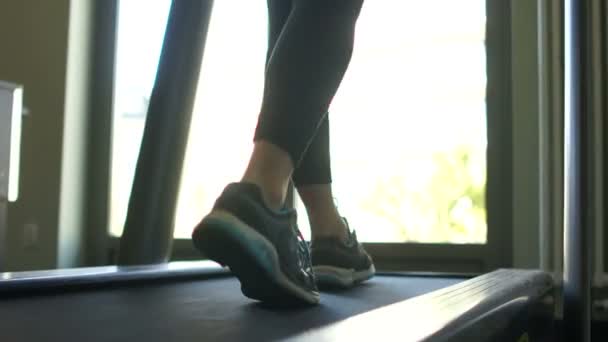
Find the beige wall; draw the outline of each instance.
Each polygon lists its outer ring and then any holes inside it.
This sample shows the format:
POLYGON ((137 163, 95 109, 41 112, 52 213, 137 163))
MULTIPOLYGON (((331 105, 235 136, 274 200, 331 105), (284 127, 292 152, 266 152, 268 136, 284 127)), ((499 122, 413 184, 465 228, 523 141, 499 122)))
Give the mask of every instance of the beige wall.
MULTIPOLYGON (((79 40, 76 34, 69 34, 70 25, 82 25, 82 19, 70 23, 70 11, 86 11, 86 6, 81 5, 71 8, 69 0, 40 1, 36 0, 3 0, 0 12, 0 78, 24 85, 24 104, 32 113, 23 122, 22 160, 20 176, 20 199, 9 207, 9 226, 7 236, 7 262, 9 271, 54 268, 61 257, 63 265, 76 264, 79 256, 74 252, 68 259, 58 252, 60 229, 60 202, 74 205, 69 212, 62 212, 62 230, 76 226, 81 211, 73 199, 80 195, 74 189, 81 185, 82 178, 74 170, 81 161, 78 154, 83 152, 70 146, 82 144, 83 122, 76 117, 85 117, 86 101, 74 100, 75 95, 86 90, 86 86, 78 87, 87 79, 71 66, 85 70, 82 61, 86 54, 77 53, 79 40), (62 153, 76 152, 76 156, 63 161, 64 170, 62 183, 62 153), (63 134, 66 126, 76 133, 69 136, 63 134), (72 69, 68 70, 68 59, 72 69)), ((65 233, 61 245, 65 247, 65 233)))

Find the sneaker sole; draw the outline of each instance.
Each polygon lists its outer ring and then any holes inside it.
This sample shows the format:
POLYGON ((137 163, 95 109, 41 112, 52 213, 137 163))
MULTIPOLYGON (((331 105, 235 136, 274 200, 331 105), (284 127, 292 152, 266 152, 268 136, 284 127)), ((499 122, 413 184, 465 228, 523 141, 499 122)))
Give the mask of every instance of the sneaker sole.
POLYGON ((375 268, 373 264, 367 270, 356 271, 353 269, 349 269, 332 266, 324 265, 313 266, 313 270, 317 281, 317 285, 325 287, 332 287, 349 288, 373 277, 375 273, 375 268))
POLYGON ((321 300, 318 292, 304 289, 290 280, 281 270, 277 251, 271 242, 251 227, 230 213, 223 211, 214 211, 205 217, 194 231, 192 236, 195 247, 210 259, 230 268, 231 272, 240 280, 242 293, 246 296, 273 305, 317 304, 321 300))

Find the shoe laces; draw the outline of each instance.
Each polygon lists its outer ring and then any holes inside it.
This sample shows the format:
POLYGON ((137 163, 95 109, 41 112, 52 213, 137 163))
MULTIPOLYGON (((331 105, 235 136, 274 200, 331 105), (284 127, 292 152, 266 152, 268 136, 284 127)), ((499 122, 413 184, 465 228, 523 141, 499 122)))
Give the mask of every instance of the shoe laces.
POLYGON ((347 235, 346 245, 349 246, 357 245, 358 243, 357 235, 355 230, 350 228, 348 221, 345 217, 342 217, 342 220, 345 222, 347 235))
POLYGON ((311 257, 310 253, 309 244, 305 239, 297 224, 297 217, 298 216, 294 215, 293 223, 292 224, 297 236, 298 241, 298 249, 299 259, 302 264, 301 266, 308 272, 312 274, 312 270, 311 257))

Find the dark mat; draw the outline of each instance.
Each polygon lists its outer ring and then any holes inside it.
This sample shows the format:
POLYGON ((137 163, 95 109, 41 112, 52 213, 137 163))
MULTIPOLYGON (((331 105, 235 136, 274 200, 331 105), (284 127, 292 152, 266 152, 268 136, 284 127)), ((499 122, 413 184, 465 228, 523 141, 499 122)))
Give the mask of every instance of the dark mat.
MULTIPOLYGON (((150 286, 142 286, 39 296, 28 298, 4 299, 0 301, 0 340, 5 341, 228 341, 265 341, 286 338, 313 328, 318 327, 460 282, 462 278, 411 277, 394 276, 377 276, 370 281, 354 289, 343 291, 323 292, 320 306, 297 309, 270 309, 243 296, 239 289, 239 284, 233 277, 150 286)), ((403 322, 405 328, 414 322, 403 322)))

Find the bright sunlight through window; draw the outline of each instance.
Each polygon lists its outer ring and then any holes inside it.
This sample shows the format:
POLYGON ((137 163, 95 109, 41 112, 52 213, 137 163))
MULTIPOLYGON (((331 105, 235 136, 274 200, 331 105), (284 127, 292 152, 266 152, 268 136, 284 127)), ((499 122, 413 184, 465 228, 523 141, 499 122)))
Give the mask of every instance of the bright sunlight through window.
MULTIPOLYGON (((376 0, 365 2, 358 22, 354 54, 349 70, 330 108, 331 152, 336 203, 362 241, 374 242, 465 243, 485 243, 487 230, 485 205, 486 163, 486 125, 485 0, 458 2, 447 0, 376 0)), ((182 178, 175 228, 175 238, 188 238, 193 227, 210 209, 226 183, 240 179, 252 148, 252 138, 261 101, 266 47, 266 0, 261 0, 215 1, 205 52, 182 178)), ((170 4, 170 0, 120 0, 115 97, 111 209, 111 234, 121 235, 149 98, 154 78, 170 4)), ((302 232, 309 236, 304 207, 296 200, 302 232)))

